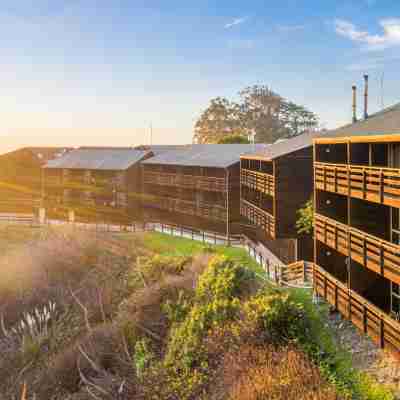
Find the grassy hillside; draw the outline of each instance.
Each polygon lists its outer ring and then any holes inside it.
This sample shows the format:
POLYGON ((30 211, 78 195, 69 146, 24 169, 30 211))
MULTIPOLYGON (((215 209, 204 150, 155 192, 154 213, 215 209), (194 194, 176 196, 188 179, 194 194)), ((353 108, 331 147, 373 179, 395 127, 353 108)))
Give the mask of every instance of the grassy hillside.
POLYGON ((201 244, 160 234, 95 236, 73 231, 6 227, 0 225, 0 311, 1 315, 0 342, 0 399, 20 398, 25 383, 28 399, 204 399, 256 400, 349 399, 389 400, 393 398, 390 393, 353 369, 348 355, 338 349, 326 322, 326 310, 314 306, 308 292, 277 289, 259 279, 260 269, 242 250, 201 244))
POLYGON ((28 149, 23 149, 0 155, 0 212, 32 212, 34 205, 34 201, 40 198, 41 178, 41 161, 28 149))

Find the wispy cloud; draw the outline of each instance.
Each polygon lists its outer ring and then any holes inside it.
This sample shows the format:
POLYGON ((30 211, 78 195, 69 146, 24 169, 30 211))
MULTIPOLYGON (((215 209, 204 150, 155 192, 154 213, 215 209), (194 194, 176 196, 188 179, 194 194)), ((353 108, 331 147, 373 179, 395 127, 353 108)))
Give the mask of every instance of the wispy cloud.
POLYGON ((233 50, 251 50, 255 48, 256 44, 255 40, 251 39, 236 39, 228 41, 228 47, 233 50))
POLYGON ((304 25, 277 25, 276 28, 279 32, 286 33, 296 32, 304 30, 306 26, 304 25))
POLYGON ((349 39, 354 42, 360 43, 368 50, 383 50, 391 47, 400 46, 400 18, 389 18, 380 20, 379 23, 383 30, 383 34, 372 34, 367 31, 360 30, 352 23, 348 21, 340 19, 336 19, 334 22, 336 34, 349 39))
POLYGON ((234 26, 242 24, 248 20, 248 17, 239 17, 241 18, 236 18, 234 19, 230 22, 224 25, 224 28, 227 29, 228 29, 234 26))
POLYGON ((393 56, 371 57, 358 61, 347 66, 346 69, 349 71, 367 71, 371 70, 382 69, 389 64, 396 62, 400 62, 400 56, 397 55, 393 56))

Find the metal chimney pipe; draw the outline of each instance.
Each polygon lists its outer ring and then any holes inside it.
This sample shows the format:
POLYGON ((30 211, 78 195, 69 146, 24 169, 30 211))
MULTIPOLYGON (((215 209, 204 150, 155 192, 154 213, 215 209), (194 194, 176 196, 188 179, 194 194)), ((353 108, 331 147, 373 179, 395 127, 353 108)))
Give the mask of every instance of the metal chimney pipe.
POLYGON ((352 87, 353 98, 352 103, 353 118, 352 119, 353 123, 357 122, 357 109, 356 96, 357 88, 354 84, 352 87))
POLYGON ((368 76, 366 73, 364 76, 365 85, 364 92, 364 119, 367 119, 368 117, 368 76))

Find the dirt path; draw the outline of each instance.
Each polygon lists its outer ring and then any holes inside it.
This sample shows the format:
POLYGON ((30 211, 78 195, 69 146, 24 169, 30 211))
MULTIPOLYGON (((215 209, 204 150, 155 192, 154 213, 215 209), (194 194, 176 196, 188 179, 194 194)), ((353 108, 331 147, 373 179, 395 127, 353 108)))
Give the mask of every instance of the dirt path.
POLYGON ((375 378, 380 383, 390 386, 395 392, 396 398, 400 400, 400 358, 396 358, 391 353, 382 350, 376 345, 366 336, 360 333, 349 321, 345 320, 336 312, 330 315, 329 323, 337 333, 337 339, 341 346, 346 349, 352 354, 354 366, 358 369, 366 372, 375 378))

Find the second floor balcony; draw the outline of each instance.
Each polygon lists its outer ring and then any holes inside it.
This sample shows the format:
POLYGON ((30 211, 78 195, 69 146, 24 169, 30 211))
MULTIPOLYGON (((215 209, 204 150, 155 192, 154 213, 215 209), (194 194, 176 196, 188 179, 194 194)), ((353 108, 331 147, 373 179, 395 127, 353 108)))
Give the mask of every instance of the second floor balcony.
POLYGON ((327 191, 386 205, 396 207, 400 207, 400 169, 381 167, 358 166, 354 165, 338 164, 334 164, 314 162, 315 176, 315 187, 320 190, 327 191))
POLYGON ((263 172, 254 171, 241 168, 241 184, 246 186, 250 188, 271 196, 275 196, 275 180, 274 176, 263 172))
POLYGON ((241 215, 248 219, 250 222, 259 227, 271 238, 275 239, 276 235, 275 230, 275 219, 272 215, 244 199, 241 199, 241 215))
POLYGON ((170 186, 188 189, 192 189, 206 191, 212 191, 221 192, 226 191, 226 179, 222 177, 197 176, 195 175, 187 175, 179 173, 155 172, 145 170, 143 174, 143 180, 145 184, 155 184, 165 186, 170 186))
POLYGON ((400 246, 378 238, 374 236, 316 213, 314 218, 316 239, 329 247, 350 258, 364 267, 396 283, 400 283, 400 246))
POLYGON ((151 195, 147 195, 143 202, 143 206, 147 208, 153 208, 166 211, 185 214, 214 220, 226 221, 227 217, 227 211, 226 207, 202 201, 191 201, 174 198, 151 195))

